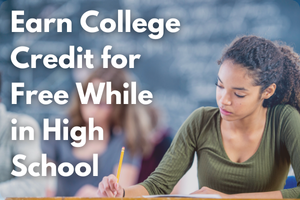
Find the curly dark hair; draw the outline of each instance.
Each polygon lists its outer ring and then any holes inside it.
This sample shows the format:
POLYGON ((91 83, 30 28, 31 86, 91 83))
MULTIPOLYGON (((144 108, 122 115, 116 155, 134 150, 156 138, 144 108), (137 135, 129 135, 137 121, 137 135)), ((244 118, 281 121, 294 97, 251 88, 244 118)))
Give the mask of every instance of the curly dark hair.
POLYGON ((274 94, 269 99, 265 99, 263 103, 263 107, 271 107, 280 104, 289 104, 294 107, 300 112, 300 62, 299 55, 293 51, 291 47, 286 45, 281 42, 273 42, 269 40, 255 36, 244 36, 237 38, 227 47, 218 63, 220 65, 226 60, 232 60, 235 64, 240 64, 247 69, 248 73, 254 80, 254 85, 261 86, 261 93, 273 83, 277 86, 274 94))

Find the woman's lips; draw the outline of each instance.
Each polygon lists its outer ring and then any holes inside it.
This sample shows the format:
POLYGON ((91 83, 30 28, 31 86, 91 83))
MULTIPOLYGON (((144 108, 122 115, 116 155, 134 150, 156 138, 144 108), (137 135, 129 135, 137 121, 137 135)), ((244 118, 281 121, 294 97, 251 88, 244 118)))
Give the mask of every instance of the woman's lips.
POLYGON ((221 113, 224 115, 228 115, 232 114, 232 113, 221 108, 219 108, 221 113))

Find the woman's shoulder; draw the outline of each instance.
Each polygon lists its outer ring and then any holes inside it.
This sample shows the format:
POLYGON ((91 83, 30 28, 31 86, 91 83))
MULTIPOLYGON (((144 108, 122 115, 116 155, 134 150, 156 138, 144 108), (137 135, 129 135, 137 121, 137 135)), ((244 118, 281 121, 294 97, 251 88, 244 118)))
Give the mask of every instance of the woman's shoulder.
POLYGON ((206 119, 210 118, 215 115, 219 112, 219 109, 216 107, 200 107, 195 110, 194 111, 194 112, 190 115, 196 118, 206 119))
POLYGON ((297 109, 290 105, 286 104, 280 104, 270 108, 268 120, 270 124, 278 130, 280 130, 279 133, 283 133, 280 138, 285 139, 290 135, 299 135, 300 125, 300 115, 297 109))
POLYGON ((219 109, 215 107, 200 107, 198 108, 192 112, 192 113, 185 122, 184 124, 186 125, 190 125, 195 128, 193 129, 200 130, 201 130, 201 126, 202 128, 204 124, 209 124, 214 123, 217 119, 219 113, 219 109))
POLYGON ((296 108, 288 104, 279 104, 275 106, 274 106, 268 109, 270 109, 270 115, 272 115, 277 118, 281 119, 285 119, 289 117, 293 117, 290 115, 300 115, 296 108))

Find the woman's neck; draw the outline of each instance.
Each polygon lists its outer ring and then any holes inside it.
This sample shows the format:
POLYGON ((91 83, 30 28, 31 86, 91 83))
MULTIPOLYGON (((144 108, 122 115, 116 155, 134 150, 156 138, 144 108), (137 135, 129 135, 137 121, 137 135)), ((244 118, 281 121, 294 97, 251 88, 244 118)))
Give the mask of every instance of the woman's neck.
POLYGON ((267 108, 265 108, 261 106, 252 113, 249 115, 239 120, 232 121, 228 121, 222 120, 222 127, 226 128, 226 129, 231 131, 232 133, 241 134, 251 134, 255 133, 259 130, 263 129, 265 125, 266 121, 266 118, 267 108))

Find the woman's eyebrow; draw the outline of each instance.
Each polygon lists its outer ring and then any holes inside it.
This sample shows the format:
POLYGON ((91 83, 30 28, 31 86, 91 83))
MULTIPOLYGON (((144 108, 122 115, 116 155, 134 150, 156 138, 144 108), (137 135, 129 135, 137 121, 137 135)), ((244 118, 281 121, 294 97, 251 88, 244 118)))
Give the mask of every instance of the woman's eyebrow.
MULTIPOLYGON (((237 90, 247 91, 249 90, 243 87, 232 87, 232 89, 237 90)), ((220 76, 217 77, 220 82, 223 83, 219 77, 220 76)))
POLYGON ((219 77, 220 76, 217 76, 218 80, 222 83, 223 83, 219 77))
POLYGON ((242 87, 232 87, 232 89, 239 90, 248 91, 246 88, 242 87))

